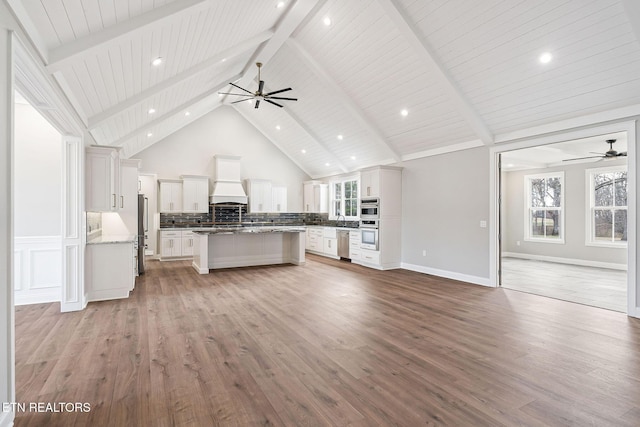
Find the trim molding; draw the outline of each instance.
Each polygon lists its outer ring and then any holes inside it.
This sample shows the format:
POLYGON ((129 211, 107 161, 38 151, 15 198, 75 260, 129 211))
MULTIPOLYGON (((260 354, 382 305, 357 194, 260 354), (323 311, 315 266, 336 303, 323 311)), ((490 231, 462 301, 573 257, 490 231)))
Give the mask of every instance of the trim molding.
POLYGON ((507 252, 503 252, 503 257, 507 257, 540 261, 551 262, 555 263, 582 266, 602 268, 627 271, 628 270, 628 266, 624 264, 613 263, 566 258, 541 255, 507 252))
POLYGON ((412 271, 460 281, 472 284, 490 287, 495 287, 488 278, 470 275, 428 267, 406 263, 401 263, 401 268, 412 271))
POLYGON ((15 416, 14 412, 0 412, 0 427, 12 427, 14 424, 14 420, 15 416))
POLYGON ((61 263, 62 256, 61 243, 61 236, 27 236, 27 237, 14 237, 14 252, 15 268, 14 285, 15 305, 20 305, 55 302, 60 302, 62 286, 62 270, 56 271, 55 267, 49 263, 53 262, 58 267, 61 263), (56 256, 60 262, 55 262, 56 256))

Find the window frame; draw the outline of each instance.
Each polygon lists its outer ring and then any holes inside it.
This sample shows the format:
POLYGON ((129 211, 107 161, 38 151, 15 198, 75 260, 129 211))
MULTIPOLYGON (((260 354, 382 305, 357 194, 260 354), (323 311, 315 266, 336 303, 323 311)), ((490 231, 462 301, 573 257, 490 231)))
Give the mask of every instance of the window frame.
MULTIPOLYGON (((344 189, 345 183, 355 181, 356 183, 357 189, 355 197, 350 198, 351 200, 356 199, 356 216, 345 216, 345 221, 355 221, 359 220, 360 190, 360 178, 356 175, 352 175, 330 181, 329 184, 330 191, 329 198, 329 220, 338 220, 338 215, 335 215, 334 209, 336 200, 335 195, 335 184, 341 184, 341 193, 342 197, 340 200, 340 212, 345 212, 345 193, 344 189)), ((342 213, 339 218, 342 219, 342 213)))
POLYGON ((528 242, 558 244, 565 244, 565 219, 566 215, 565 210, 565 171, 554 172, 525 175, 524 180, 524 236, 523 240, 528 242), (544 207, 536 208, 532 207, 531 194, 531 182, 535 179, 545 179, 545 181, 550 178, 559 178, 561 187, 560 196, 560 207, 544 207), (558 238, 536 237, 531 235, 532 226, 531 221, 533 210, 556 210, 560 212, 560 235, 558 238))
MULTIPOLYGON (((594 212, 595 208, 595 192, 593 175, 606 173, 627 172, 627 204, 624 208, 627 212, 627 222, 628 220, 628 204, 629 200, 628 183, 629 174, 627 165, 618 165, 614 166, 585 169, 586 188, 585 225, 585 245, 593 247, 614 248, 627 248, 628 244, 628 240, 622 241, 604 241, 595 239, 595 217, 594 212)), ((612 210, 621 208, 615 205, 615 195, 613 199, 614 203, 611 207, 598 207, 598 209, 608 209, 612 210)))

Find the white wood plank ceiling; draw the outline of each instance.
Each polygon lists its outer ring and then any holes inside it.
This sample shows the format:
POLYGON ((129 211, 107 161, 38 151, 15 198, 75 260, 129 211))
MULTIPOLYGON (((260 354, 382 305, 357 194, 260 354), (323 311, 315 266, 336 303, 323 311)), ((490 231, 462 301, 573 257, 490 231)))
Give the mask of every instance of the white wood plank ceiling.
POLYGON ((399 162, 439 148, 492 144, 499 135, 567 119, 640 104, 640 11, 631 0, 546 0, 531 2, 519 0, 261 0, 7 0, 37 49, 48 72, 52 74, 97 144, 122 146, 127 157, 137 153, 216 108, 234 108, 313 178, 345 173, 370 165, 399 162), (299 98, 281 108, 262 102, 258 110, 248 103, 230 104, 238 97, 217 95, 217 91, 229 91, 231 80, 252 91, 257 90, 257 61, 263 62, 262 75, 267 91, 290 87, 294 89, 281 95, 299 98), (544 51, 553 55, 549 64, 538 61, 544 51), (163 58, 160 67, 151 64, 157 57, 163 58))

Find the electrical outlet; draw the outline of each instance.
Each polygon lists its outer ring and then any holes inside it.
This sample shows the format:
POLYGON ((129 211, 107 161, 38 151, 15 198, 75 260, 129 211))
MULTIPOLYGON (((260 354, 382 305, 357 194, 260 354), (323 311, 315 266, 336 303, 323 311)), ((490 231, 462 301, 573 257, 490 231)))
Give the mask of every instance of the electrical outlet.
POLYGON ((482 228, 486 228, 487 226, 487 221, 483 220, 481 220, 480 223, 480 227, 482 228))
POLYGON ((423 249, 422 252, 422 256, 426 256, 426 249, 423 249))

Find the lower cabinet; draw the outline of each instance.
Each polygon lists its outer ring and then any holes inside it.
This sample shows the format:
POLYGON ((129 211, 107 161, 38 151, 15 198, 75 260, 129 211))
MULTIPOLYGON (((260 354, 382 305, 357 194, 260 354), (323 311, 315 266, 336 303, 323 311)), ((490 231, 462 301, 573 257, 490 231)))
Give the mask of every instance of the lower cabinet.
POLYGON ((130 291, 134 288, 136 272, 135 257, 136 253, 133 241, 113 243, 91 244, 86 245, 85 275, 88 301, 94 301, 127 298, 130 291))
POLYGON ((306 250, 321 255, 334 258, 338 258, 338 241, 335 227, 308 227, 307 231, 306 250))
POLYGON ((182 251, 181 256, 187 256, 192 257, 194 254, 194 245, 195 245, 193 233, 192 231, 182 231, 182 242, 181 249, 182 251))
POLYGON ((160 249, 160 256, 162 260, 193 257, 195 243, 193 233, 191 230, 160 230, 160 240, 161 244, 160 249))
POLYGON ((307 228, 306 233, 306 250, 319 253, 323 251, 323 228, 307 228))
POLYGON ((333 257, 337 257, 337 236, 336 229, 332 227, 323 227, 323 254, 333 257))
POLYGON ((351 261, 356 261, 360 260, 361 256, 361 238, 360 231, 349 231, 349 241, 350 249, 349 253, 351 261))

